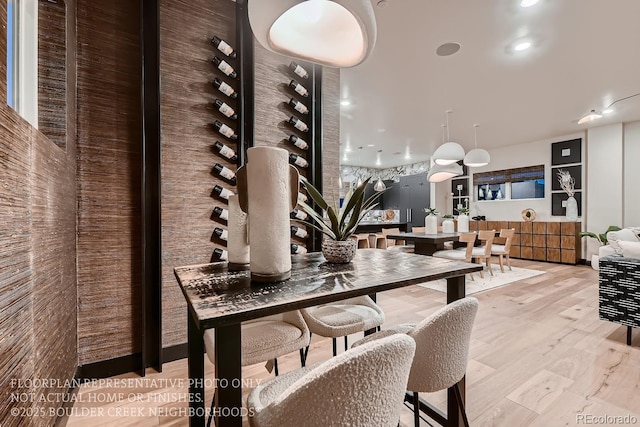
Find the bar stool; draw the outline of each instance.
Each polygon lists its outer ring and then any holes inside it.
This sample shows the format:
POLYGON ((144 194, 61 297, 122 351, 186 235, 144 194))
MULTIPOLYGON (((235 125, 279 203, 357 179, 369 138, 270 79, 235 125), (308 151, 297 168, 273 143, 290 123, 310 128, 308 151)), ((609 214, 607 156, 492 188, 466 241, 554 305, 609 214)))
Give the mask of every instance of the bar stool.
POLYGON ((366 248, 370 248, 369 238, 369 234, 357 234, 353 236, 355 236, 358 243, 358 248, 362 249, 366 248))

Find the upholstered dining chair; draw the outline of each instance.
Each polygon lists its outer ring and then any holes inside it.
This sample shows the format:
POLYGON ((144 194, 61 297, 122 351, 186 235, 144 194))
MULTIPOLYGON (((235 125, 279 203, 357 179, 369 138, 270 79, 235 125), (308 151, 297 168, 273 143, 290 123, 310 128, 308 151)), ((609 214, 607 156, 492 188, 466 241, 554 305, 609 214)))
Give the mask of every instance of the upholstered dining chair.
POLYGON ((323 363, 284 374, 261 384, 250 393, 247 402, 250 426, 255 427, 300 426, 314 427, 339 426, 363 426, 394 427, 398 424, 408 378, 415 352, 415 341, 408 336, 397 334, 349 350, 323 363))
POLYGON ((332 338, 333 344, 333 356, 337 356, 337 338, 344 337, 344 345, 345 351, 348 347, 348 335, 380 327, 385 319, 384 313, 380 307, 368 296, 361 296, 332 303, 306 308, 301 310, 302 315, 311 333, 325 337, 332 338))
POLYGON ((505 239, 504 245, 494 244, 491 247, 491 254, 499 256, 499 262, 500 268, 502 273, 504 273, 504 258, 506 258, 507 265, 512 272, 509 255, 510 251, 510 247, 515 234, 515 229, 513 228, 511 229, 501 229, 499 237, 505 239))
POLYGON ((469 426, 468 419, 457 383, 465 376, 467 365, 471 333, 479 305, 477 299, 468 297, 456 301, 443 307, 416 325, 404 324, 393 327, 369 336, 355 343, 352 347, 357 348, 362 345, 366 345, 373 341, 398 334, 407 334, 416 341, 416 350, 407 385, 407 389, 413 393, 414 417, 415 427, 419 426, 420 417, 419 410, 419 392, 433 392, 453 387, 455 396, 461 409, 462 416, 465 426, 469 426))
MULTIPOLYGON (((241 323, 241 365, 246 366, 267 361, 269 367, 272 363, 275 375, 278 376, 277 358, 297 350, 300 352, 301 367, 305 366, 305 354, 304 349, 310 344, 310 332, 299 310, 270 316, 241 323)), ((215 364, 215 329, 207 329, 204 334, 204 341, 206 353, 211 363, 215 364)), ((207 425, 210 426, 214 403, 212 400, 212 406, 207 425)))
MULTIPOLYGON (((471 232, 469 233, 461 233, 459 238, 459 242, 466 243, 466 246, 457 250, 446 250, 437 251, 431 255, 440 258, 458 261, 472 262, 472 253, 477 236, 476 232, 471 232)), ((474 280, 473 273, 468 273, 471 279, 474 280)))

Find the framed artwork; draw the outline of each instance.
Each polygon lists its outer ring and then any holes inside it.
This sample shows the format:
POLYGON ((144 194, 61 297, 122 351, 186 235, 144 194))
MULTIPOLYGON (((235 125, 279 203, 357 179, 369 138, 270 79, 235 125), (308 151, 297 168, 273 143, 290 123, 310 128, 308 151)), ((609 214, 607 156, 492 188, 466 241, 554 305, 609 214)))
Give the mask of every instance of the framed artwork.
POLYGON ((551 178, 552 184, 552 191, 563 191, 557 178, 557 173, 562 170, 569 172, 575 181, 575 189, 578 190, 582 189, 582 183, 581 179, 582 175, 582 170, 581 165, 577 165, 573 166, 557 167, 552 168, 552 174, 551 178))
POLYGON ((553 143, 551 144, 552 148, 552 165, 559 165, 581 163, 581 148, 582 138, 553 143))
MULTIPOLYGON (((559 193, 552 193, 552 216, 566 216, 566 202, 569 196, 564 192, 559 193)), ((576 191, 574 195, 578 206, 578 216, 581 217, 582 216, 582 212, 581 191, 576 191)))

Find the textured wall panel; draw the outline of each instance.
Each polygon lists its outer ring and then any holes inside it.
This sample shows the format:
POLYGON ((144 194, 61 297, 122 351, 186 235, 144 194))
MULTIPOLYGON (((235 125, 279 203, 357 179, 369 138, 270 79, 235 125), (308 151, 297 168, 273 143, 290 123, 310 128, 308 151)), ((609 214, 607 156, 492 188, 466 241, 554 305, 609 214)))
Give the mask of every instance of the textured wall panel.
MULTIPOLYGON (((66 18, 66 5, 64 0, 58 0, 54 2, 47 0, 39 0, 38 9, 38 129, 52 141, 62 148, 66 148, 66 18)), ((75 12, 72 3, 71 14, 75 12)))
POLYGON ((235 165, 211 150, 216 139, 235 150, 236 144, 223 136, 213 132, 208 126, 217 119, 237 130, 237 124, 214 109, 211 104, 217 97, 235 108, 237 103, 213 87, 211 83, 215 76, 237 89, 239 82, 223 75, 211 62, 214 54, 236 67, 237 61, 226 57, 209 42, 214 35, 224 39, 235 48, 235 2, 218 0, 214 2, 207 0, 182 1, 162 0, 161 5, 160 25, 161 29, 161 117, 162 139, 162 279, 163 347, 186 342, 186 305, 173 274, 173 267, 184 265, 210 262, 215 247, 224 249, 224 243, 211 238, 215 227, 227 228, 210 218, 215 206, 226 208, 224 201, 210 196, 216 184, 235 191, 233 185, 211 174, 215 162, 236 171, 235 165))
POLYGON ((322 165, 323 175, 323 188, 325 197, 329 197, 328 200, 339 200, 338 180, 340 167, 339 162, 340 126, 340 70, 335 68, 330 68, 324 67, 323 72, 323 159, 322 165))
POLYGON ((141 168, 140 59, 140 3, 121 0, 106 2, 83 1, 78 1, 77 14, 77 60, 78 128, 77 165, 78 235, 77 240, 78 262, 78 323, 79 361, 81 365, 132 354, 141 350, 141 209, 140 184, 141 168))

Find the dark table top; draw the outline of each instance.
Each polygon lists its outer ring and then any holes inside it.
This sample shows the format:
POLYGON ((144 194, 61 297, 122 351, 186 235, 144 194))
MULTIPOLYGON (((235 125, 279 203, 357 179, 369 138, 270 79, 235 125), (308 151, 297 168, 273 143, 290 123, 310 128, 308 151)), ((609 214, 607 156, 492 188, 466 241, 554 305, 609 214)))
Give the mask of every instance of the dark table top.
POLYGON ((458 240, 460 233, 454 232, 456 233, 439 233, 435 234, 415 233, 401 233, 391 234, 387 235, 387 238, 402 240, 412 241, 419 240, 423 240, 431 242, 438 242, 445 241, 458 240))
POLYGON ((433 280, 459 276, 482 269, 479 265, 452 261, 401 252, 372 249, 358 249, 353 261, 348 264, 328 264, 320 252, 292 256, 292 278, 287 281, 267 284, 251 282, 249 271, 229 272, 225 262, 181 267, 174 268, 174 272, 191 312, 201 329, 232 324, 265 316, 392 289, 433 280))

